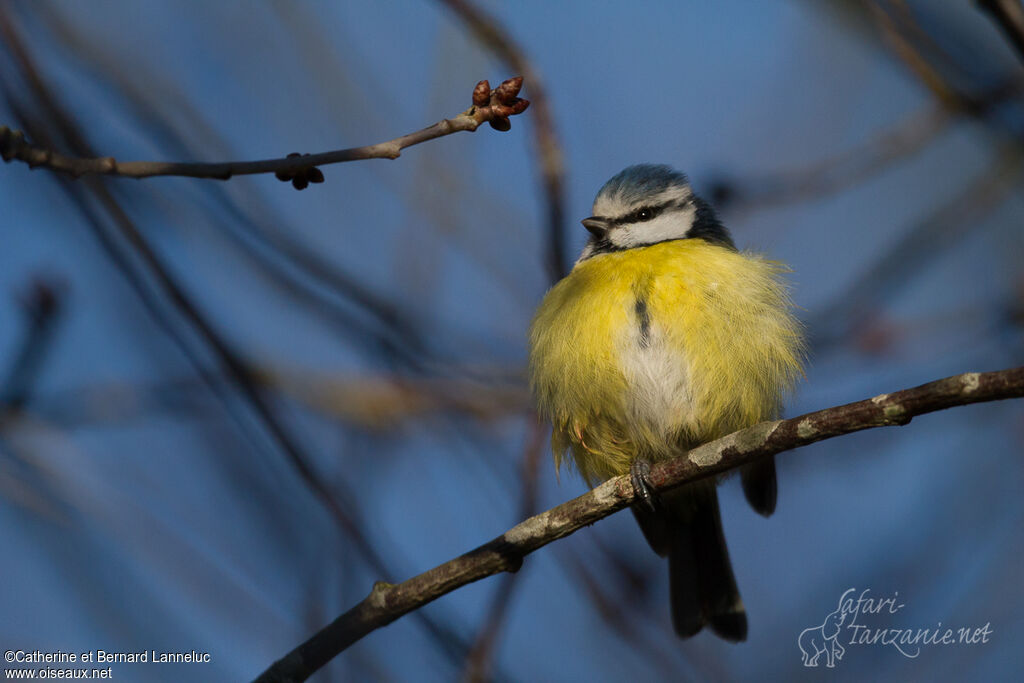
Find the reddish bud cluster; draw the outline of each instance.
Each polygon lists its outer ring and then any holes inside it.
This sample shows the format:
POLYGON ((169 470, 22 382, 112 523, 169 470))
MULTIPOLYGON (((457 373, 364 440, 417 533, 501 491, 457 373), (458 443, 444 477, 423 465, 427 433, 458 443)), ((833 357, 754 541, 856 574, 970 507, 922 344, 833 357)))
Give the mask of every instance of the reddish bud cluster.
POLYGON ((491 90, 489 80, 482 80, 475 86, 472 97, 473 104, 475 109, 473 115, 479 122, 488 121, 492 128, 501 131, 507 131, 512 127, 508 117, 524 112, 529 105, 529 101, 518 97, 523 83, 523 77, 519 76, 505 81, 495 89, 491 90))

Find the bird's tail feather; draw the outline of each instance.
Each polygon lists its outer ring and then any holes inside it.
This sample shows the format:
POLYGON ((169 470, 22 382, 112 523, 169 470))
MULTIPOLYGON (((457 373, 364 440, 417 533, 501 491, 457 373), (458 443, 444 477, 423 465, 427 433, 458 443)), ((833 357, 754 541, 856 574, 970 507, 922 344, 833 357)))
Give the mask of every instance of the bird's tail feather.
POLYGON ((747 618, 732 569, 722 528, 716 489, 713 482, 705 481, 688 485, 662 496, 660 513, 656 514, 637 509, 633 509, 647 539, 655 551, 669 558, 671 612, 675 631, 682 638, 693 636, 707 624, 718 636, 733 642, 746 640, 747 618))
POLYGON ((777 482, 775 462, 774 456, 768 456, 743 466, 741 470, 741 479, 743 491, 748 502, 755 511, 764 516, 770 516, 775 510, 777 498, 777 482))

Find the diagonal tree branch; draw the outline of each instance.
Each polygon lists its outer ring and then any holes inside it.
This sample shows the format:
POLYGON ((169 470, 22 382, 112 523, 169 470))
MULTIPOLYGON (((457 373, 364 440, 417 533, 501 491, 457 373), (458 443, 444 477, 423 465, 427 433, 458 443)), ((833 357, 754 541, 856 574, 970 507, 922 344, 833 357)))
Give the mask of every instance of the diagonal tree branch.
POLYGON ((453 118, 444 119, 424 129, 377 144, 327 152, 256 161, 211 163, 185 162, 118 161, 112 157, 71 157, 28 143, 21 132, 0 125, 0 154, 5 162, 16 160, 27 163, 31 168, 41 167, 78 177, 89 174, 101 174, 135 178, 159 176, 180 176, 226 180, 236 175, 276 173, 281 180, 291 180, 297 189, 303 189, 308 182, 322 182, 322 175, 308 175, 309 170, 321 165, 379 158, 396 159, 405 148, 460 131, 474 131, 485 121, 498 130, 509 130, 508 117, 522 113, 529 105, 529 101, 517 97, 523 81, 521 76, 504 81, 498 88, 492 90, 487 80, 480 81, 474 88, 471 107, 453 118))
MULTIPOLYGON (((256 683, 277 683, 303 681, 338 654, 369 633, 465 585, 501 572, 518 570, 526 555, 630 505, 635 498, 628 474, 611 479, 583 495, 526 520, 486 544, 397 585, 378 581, 365 599, 277 662, 256 679, 256 683)), ((908 424, 914 416, 962 405, 1024 396, 1024 366, 1000 371, 957 375, 912 388, 783 420, 761 423, 703 445, 673 459, 659 463, 651 468, 651 484, 660 491, 730 470, 748 462, 830 438, 870 428, 908 424)))

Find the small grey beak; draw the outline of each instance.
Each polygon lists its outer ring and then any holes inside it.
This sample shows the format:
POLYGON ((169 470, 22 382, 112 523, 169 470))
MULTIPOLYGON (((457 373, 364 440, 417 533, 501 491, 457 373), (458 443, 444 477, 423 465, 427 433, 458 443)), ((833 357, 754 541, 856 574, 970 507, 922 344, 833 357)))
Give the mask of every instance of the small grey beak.
POLYGON ((594 216, 583 219, 581 222, 584 227, 593 235, 597 238, 603 238, 607 233, 611 226, 608 220, 594 216))

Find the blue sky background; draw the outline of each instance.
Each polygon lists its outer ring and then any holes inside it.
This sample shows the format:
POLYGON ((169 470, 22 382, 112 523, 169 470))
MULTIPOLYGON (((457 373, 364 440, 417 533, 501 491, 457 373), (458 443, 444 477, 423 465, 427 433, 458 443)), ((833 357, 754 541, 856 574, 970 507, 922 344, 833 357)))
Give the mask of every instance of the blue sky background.
MULTIPOLYGON (((500 535, 520 519, 521 464, 534 436, 524 384, 525 329, 547 286, 545 217, 528 110, 504 135, 486 127, 408 149, 400 158, 323 167, 327 182, 299 193, 268 175, 220 181, 168 178, 105 182, 201 311, 267 383, 264 390, 329 489, 349 492, 368 539, 400 581, 500 535), (354 282, 405 325, 396 337, 417 362, 386 352, 387 324, 336 287, 341 278, 354 282), (333 283, 308 272, 313 259, 335 276, 333 283), (304 251, 301 261, 283 255, 283 241, 304 251)), ((19 301, 34 280, 60 283, 62 313, 25 411, 4 420, 0 434, 0 517, 5 559, 0 595, 0 642, 4 649, 210 651, 212 664, 160 668, 115 664, 114 680, 247 680, 364 596, 379 575, 338 529, 228 381, 212 392, 100 246, 71 195, 50 173, 10 163, 0 167, 0 336, 0 372, 13 361, 27 329, 19 301)), ((733 479, 720 489, 726 535, 751 624, 749 642, 731 646, 706 634, 679 642, 669 627, 666 568, 649 550, 626 512, 527 557, 500 632, 492 672, 496 680, 819 680, 825 670, 802 667, 796 637, 822 621, 851 586, 905 603, 897 616, 864 622, 879 628, 984 626, 995 633, 985 645, 927 648, 913 660, 883 646, 853 646, 829 677, 847 680, 1007 680, 1016 672, 1022 628, 1023 404, 1003 401, 919 417, 909 426, 852 435, 781 455, 779 511, 767 521, 749 511, 733 479)), ((44 77, 97 151, 123 159, 255 159, 381 142, 464 110, 475 81, 514 75, 437 2, 108 2, 14 2, 4 8, 44 77)), ((787 174, 863 149, 885 131, 937 110, 936 99, 889 50, 863 4, 852 2, 530 2, 487 3, 544 79, 566 163, 566 239, 574 256, 586 238, 579 224, 601 183, 629 163, 667 162, 686 171, 700 192, 726 181, 757 190, 787 174)), ((736 199, 719 207, 738 244, 790 263, 796 299, 814 342, 806 380, 786 409, 790 416, 969 371, 1001 369, 1024 363, 1020 106, 1011 102, 987 122, 954 116, 915 151, 835 191, 777 204, 736 199), (978 179, 993 195, 960 197, 978 179), (883 274, 871 269, 895 252, 883 274)), ((986 17, 965 2, 908 2, 959 88, 974 93, 1021 75, 1021 64, 986 17)), ((357 643, 314 680, 452 680, 464 674, 464 658, 444 652, 416 618, 407 617, 357 643)), ((503 578, 490 578, 446 596, 422 611, 465 642, 473 643, 503 578)), ((19 128, 16 110, 38 107, 7 46, 0 39, 1 123, 19 128)), ((144 287, 203 368, 217 368, 210 350, 146 275, 144 287)), ((537 483, 537 511, 585 490, 570 472, 556 480, 545 441, 537 483)))

